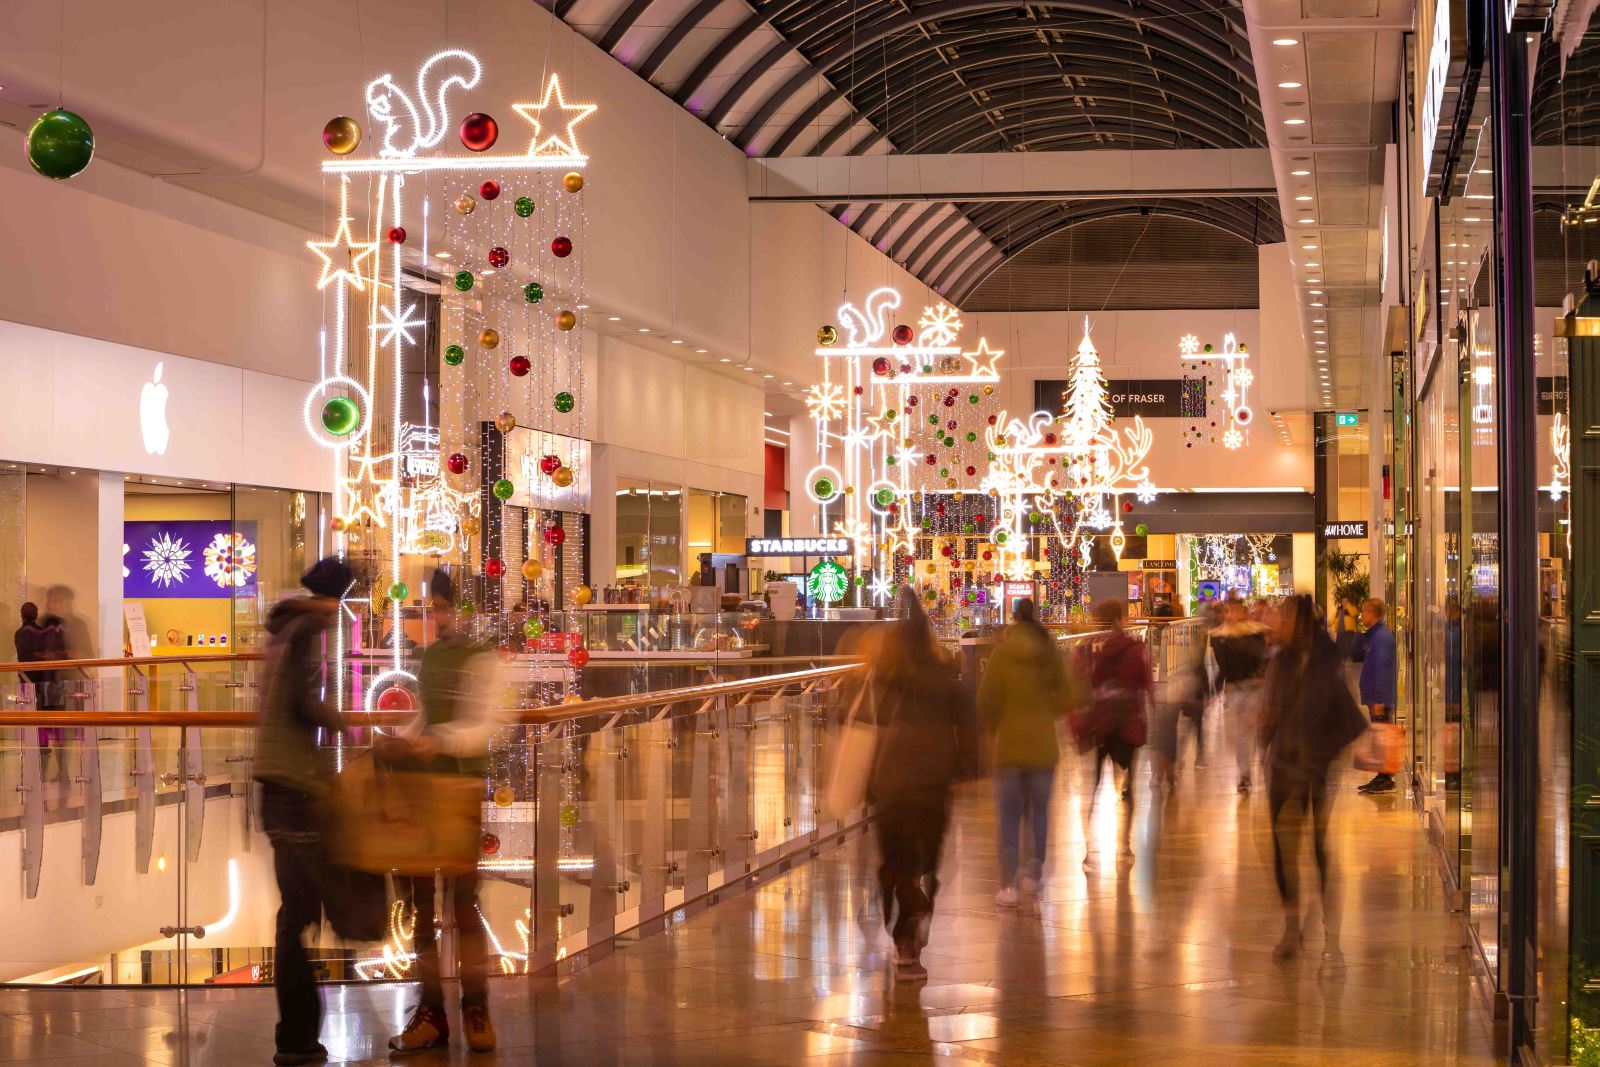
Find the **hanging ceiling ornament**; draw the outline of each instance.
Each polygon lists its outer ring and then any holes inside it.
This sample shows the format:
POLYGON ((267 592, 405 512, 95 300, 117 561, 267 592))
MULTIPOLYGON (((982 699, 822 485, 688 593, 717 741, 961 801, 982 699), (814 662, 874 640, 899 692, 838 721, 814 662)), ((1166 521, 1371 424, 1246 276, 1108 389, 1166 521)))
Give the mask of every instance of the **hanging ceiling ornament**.
MULTIPOLYGON (((1202 345, 1195 334, 1188 334, 1179 339, 1180 358, 1196 366, 1210 362, 1218 363, 1223 378, 1220 396, 1223 427, 1220 440, 1226 449, 1235 450, 1247 443, 1253 412, 1248 403, 1248 391, 1253 382, 1253 372, 1246 364, 1249 357, 1247 346, 1238 343, 1232 332, 1226 334, 1220 352, 1209 343, 1202 345)), ((1216 436, 1207 434, 1199 427, 1190 427, 1202 439, 1216 440, 1216 436)))

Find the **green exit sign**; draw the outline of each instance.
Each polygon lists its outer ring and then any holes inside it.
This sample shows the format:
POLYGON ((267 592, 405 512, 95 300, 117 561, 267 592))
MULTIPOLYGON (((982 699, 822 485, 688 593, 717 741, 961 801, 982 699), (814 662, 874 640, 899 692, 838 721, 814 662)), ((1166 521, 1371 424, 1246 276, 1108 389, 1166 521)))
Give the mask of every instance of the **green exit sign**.
POLYGON ((1355 413, 1336 413, 1336 425, 1341 427, 1346 426, 1358 426, 1358 415, 1355 413))

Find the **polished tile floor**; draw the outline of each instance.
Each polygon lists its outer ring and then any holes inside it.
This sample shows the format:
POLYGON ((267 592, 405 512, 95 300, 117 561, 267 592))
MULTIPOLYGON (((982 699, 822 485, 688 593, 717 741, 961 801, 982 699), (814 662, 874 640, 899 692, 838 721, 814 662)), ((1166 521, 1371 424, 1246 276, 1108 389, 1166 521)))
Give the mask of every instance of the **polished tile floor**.
MULTIPOLYGON (((986 784, 963 791, 946 851, 946 876, 920 982, 892 981, 876 903, 870 843, 855 842, 561 980, 499 979, 491 991, 502 1050, 473 1058, 462 1048, 417 1059, 424 1063, 711 1065, 1116 1064, 1493 1064, 1493 1033, 1468 972, 1458 923, 1444 911, 1436 865, 1407 799, 1358 797, 1353 776, 1342 782, 1333 815, 1332 856, 1342 922, 1338 950, 1328 944, 1306 855, 1311 900, 1304 955, 1284 963, 1272 957, 1283 923, 1274 887, 1264 793, 1238 797, 1230 762, 1186 771, 1170 799, 1153 806, 1142 771, 1134 794, 1131 861, 1119 853, 1128 807, 1105 782, 1093 819, 1086 818, 1089 767, 1070 756, 1058 776, 1053 837, 1044 886, 1034 907, 996 909, 992 806, 986 784)), ((234 1067, 271 1062, 274 1002, 268 989, 191 991, 0 991, 0 1062, 46 1062, 53 1065, 213 1064, 234 1067)), ((410 987, 347 986, 328 989, 324 1040, 338 1062, 383 1062, 386 1038, 403 1022, 410 987)))

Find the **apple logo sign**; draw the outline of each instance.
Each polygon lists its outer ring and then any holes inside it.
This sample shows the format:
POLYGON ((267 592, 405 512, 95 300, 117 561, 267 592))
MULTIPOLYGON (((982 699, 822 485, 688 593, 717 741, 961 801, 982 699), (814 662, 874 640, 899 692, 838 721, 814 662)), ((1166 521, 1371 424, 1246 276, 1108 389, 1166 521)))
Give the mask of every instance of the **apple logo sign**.
POLYGON ((157 362, 151 381, 144 384, 140 397, 140 427, 146 453, 153 455, 164 455, 168 446, 170 434, 166 411, 169 394, 167 386, 161 383, 164 363, 157 362))

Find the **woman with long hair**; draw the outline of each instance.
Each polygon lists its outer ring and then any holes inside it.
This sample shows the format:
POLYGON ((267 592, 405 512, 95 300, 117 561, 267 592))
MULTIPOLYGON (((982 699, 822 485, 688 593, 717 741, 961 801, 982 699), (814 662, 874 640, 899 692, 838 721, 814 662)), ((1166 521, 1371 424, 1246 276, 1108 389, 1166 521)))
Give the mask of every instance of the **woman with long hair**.
POLYGON ((1308 817, 1312 828, 1312 849, 1317 867, 1329 947, 1337 948, 1337 900, 1330 890, 1326 839, 1333 796, 1328 789, 1329 769, 1342 750, 1364 733, 1367 724, 1345 681, 1340 654, 1318 617, 1312 597, 1301 595, 1289 599, 1279 619, 1278 648, 1268 667, 1261 721, 1268 777, 1269 811, 1273 833, 1274 873, 1285 913, 1285 930, 1274 954, 1278 959, 1289 959, 1303 947, 1299 889, 1299 821, 1308 817))
POLYGON ((879 736, 867 794, 877 810, 875 825, 881 860, 879 875, 885 922, 895 942, 897 973, 913 976, 925 974, 918 958, 926 940, 938 884, 937 871, 948 822, 951 788, 973 770, 978 747, 974 715, 954 666, 944 654, 915 592, 904 588, 898 601, 899 620, 887 627, 871 664, 864 702, 879 736))
POLYGON ((1038 889, 1049 836, 1049 807, 1059 754, 1056 726, 1073 702, 1071 681, 1053 638, 1037 620, 1034 602, 1026 597, 1015 604, 1012 625, 1005 632, 986 663, 978 695, 979 711, 992 741, 1000 853, 998 906, 1016 907, 1020 895, 1032 894, 1038 889), (1032 830, 1032 854, 1025 868, 1020 864, 1021 826, 1025 814, 1032 830))

